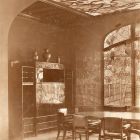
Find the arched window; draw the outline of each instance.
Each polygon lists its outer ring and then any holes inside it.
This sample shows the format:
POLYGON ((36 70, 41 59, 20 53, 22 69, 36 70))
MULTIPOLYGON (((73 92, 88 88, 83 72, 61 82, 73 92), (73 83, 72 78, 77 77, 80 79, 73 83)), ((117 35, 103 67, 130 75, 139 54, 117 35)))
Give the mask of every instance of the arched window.
POLYGON ((128 106, 135 105, 140 106, 140 24, 137 24, 133 25, 128 25, 115 30, 108 34, 105 39, 104 44, 104 105, 123 106, 128 106))

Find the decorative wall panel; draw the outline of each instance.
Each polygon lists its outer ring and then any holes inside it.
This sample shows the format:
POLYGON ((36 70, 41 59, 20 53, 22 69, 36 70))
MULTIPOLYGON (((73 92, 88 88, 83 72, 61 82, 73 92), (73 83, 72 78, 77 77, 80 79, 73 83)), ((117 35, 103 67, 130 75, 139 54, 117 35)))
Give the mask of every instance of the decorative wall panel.
POLYGON ((57 104, 64 103, 65 99, 65 87, 64 83, 52 83, 46 82, 48 83, 37 84, 36 87, 36 94, 37 104, 43 103, 46 104, 44 103, 51 104, 57 104))
POLYGON ((91 107, 100 106, 101 104, 101 98, 99 92, 100 94, 100 64, 99 62, 100 58, 98 53, 97 52, 96 56, 81 56, 77 57, 76 62, 76 105, 79 106, 93 106, 91 107))
POLYGON ((36 68, 40 68, 53 69, 62 69, 60 70, 64 69, 64 65, 62 64, 56 63, 52 63, 48 62, 50 63, 46 62, 36 62, 36 68))

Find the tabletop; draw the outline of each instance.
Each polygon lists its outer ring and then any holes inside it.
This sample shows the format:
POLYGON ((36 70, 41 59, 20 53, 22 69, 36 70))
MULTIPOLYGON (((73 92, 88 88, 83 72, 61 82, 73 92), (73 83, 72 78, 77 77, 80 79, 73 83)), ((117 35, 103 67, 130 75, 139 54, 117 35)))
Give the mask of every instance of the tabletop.
POLYGON ((104 111, 95 111, 93 112, 80 112, 76 113, 76 114, 92 117, 96 117, 102 119, 100 118, 109 117, 116 117, 129 120, 139 120, 140 122, 140 113, 138 112, 118 112, 104 111))

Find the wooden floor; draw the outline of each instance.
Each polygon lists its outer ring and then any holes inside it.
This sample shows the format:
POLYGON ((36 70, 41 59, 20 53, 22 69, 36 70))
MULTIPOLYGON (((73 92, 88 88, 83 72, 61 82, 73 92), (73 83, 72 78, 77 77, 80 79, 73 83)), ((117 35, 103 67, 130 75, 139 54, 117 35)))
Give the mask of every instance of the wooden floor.
MULTIPOLYGON (((49 132, 48 132, 44 134, 39 134, 38 136, 34 137, 24 138, 24 140, 56 140, 57 132, 58 131, 51 131, 49 132)), ((90 136, 90 140, 98 140, 98 135, 96 134, 94 134, 90 136)), ((138 136, 134 134, 131 135, 131 140, 140 140, 138 136)), ((70 132, 69 134, 67 134, 66 140, 72 140, 70 132)), ((59 140, 62 140, 62 136, 61 137, 60 135, 59 140)), ((82 138, 82 140, 85 140, 85 138, 82 138)), ((79 140, 78 138, 77 140, 79 140)))

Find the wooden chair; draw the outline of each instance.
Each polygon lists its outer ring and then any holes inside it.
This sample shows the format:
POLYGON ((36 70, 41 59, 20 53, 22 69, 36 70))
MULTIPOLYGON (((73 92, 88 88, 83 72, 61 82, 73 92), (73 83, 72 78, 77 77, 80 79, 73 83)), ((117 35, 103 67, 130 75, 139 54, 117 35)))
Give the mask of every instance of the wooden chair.
POLYGON ((60 112, 58 112, 57 117, 57 128, 58 126, 57 138, 55 139, 58 139, 60 135, 61 131, 63 134, 63 140, 64 140, 66 135, 67 131, 71 131, 72 133, 72 138, 74 136, 73 133, 73 129, 72 120, 67 120, 65 116, 64 117, 64 113, 60 112))
MULTIPOLYGON (((129 130, 130 136, 131 136, 132 132, 134 134, 137 134, 139 137, 140 140, 140 121, 136 120, 132 120, 130 121, 131 125, 131 126, 129 130)), ((140 108, 135 106, 127 106, 127 111, 130 112, 128 111, 133 112, 140 112, 140 108)), ((130 137, 130 138, 131 138, 131 137, 130 137)))
POLYGON ((132 133, 137 134, 139 137, 140 140, 140 129, 132 128, 132 130, 131 128, 129 132, 132 133))
POLYGON ((88 125, 88 121, 86 117, 81 115, 74 115, 73 118, 73 124, 74 138, 76 140, 76 135, 78 134, 80 136, 80 140, 81 140, 81 135, 85 135, 86 136, 86 140, 89 140, 89 134, 88 125))
POLYGON ((132 134, 137 134, 139 137, 140 140, 140 122, 138 121, 131 121, 131 128, 129 129, 129 133, 131 134, 134 133, 132 134))
MULTIPOLYGON (((87 117, 80 115, 74 115, 73 118, 73 124, 74 138, 76 140, 77 133, 79 135, 80 139, 81 140, 81 136, 84 135, 86 138, 86 140, 89 140, 89 135, 93 133, 95 133, 96 130, 99 130, 99 126, 100 122, 99 120, 95 121, 97 120, 91 121, 89 122, 87 117)), ((98 132, 99 134, 99 131, 98 132)))
POLYGON ((92 130, 91 135, 92 133, 99 134, 100 134, 101 128, 101 119, 100 119, 96 117, 87 117, 88 121, 88 126, 89 130, 92 130))
POLYGON ((127 140, 128 138, 128 137, 127 133, 124 132, 123 121, 121 118, 107 117, 106 117, 102 119, 102 123, 103 135, 102 137, 105 139, 112 139, 110 140, 116 139, 127 140))

